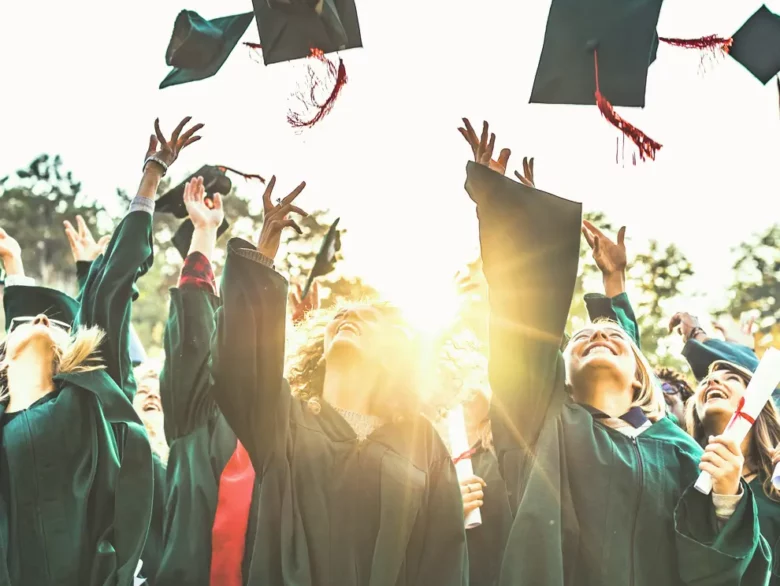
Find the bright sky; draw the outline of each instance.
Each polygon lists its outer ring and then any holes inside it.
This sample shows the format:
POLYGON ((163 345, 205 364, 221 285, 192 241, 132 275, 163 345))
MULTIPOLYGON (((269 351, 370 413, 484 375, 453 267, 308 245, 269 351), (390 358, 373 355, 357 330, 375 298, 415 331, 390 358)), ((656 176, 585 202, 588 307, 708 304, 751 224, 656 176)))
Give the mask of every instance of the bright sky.
MULTIPOLYGON (((158 91, 166 72, 164 54, 178 10, 188 7, 208 19, 251 10, 251 0, 190 0, 189 4, 138 0, 117 11, 96 0, 4 2, 0 40, 4 83, 1 113, 0 177, 22 166, 41 152, 60 153, 88 192, 107 201, 118 187, 135 190, 153 121, 158 115, 167 134, 185 114, 205 123, 202 141, 187 150, 171 172, 175 181, 207 162, 278 177, 279 196, 304 179, 309 185, 298 201, 306 209, 330 208, 350 232, 344 240, 345 270, 363 276, 394 300, 427 299, 476 253, 477 247, 475 211, 463 188, 469 149, 456 130, 462 116, 489 120, 500 144, 514 149, 510 169, 521 168, 522 155, 535 155, 538 187, 607 212, 616 223, 626 223, 634 252, 649 238, 677 242, 698 270, 694 288, 717 296, 691 303, 717 306, 730 277, 731 247, 780 218, 776 168, 780 160, 778 97, 774 81, 764 87, 729 57, 702 75, 697 54, 663 46, 650 70, 646 109, 620 109, 621 114, 664 145, 656 162, 637 166, 615 164, 615 132, 594 108, 528 105, 550 1, 397 0, 392 3, 357 0, 365 48, 343 53, 350 79, 330 116, 315 129, 297 135, 286 123, 287 100, 302 66, 285 64, 263 67, 240 45, 215 78, 158 91)), ((661 35, 683 37, 733 33, 760 5, 760 0, 666 0, 658 27, 661 35)), ((237 181, 241 191, 261 195, 261 187, 237 181)), ((252 24, 243 41, 258 41, 256 25, 252 24)), ((780 0, 766 4, 780 13, 780 0)))

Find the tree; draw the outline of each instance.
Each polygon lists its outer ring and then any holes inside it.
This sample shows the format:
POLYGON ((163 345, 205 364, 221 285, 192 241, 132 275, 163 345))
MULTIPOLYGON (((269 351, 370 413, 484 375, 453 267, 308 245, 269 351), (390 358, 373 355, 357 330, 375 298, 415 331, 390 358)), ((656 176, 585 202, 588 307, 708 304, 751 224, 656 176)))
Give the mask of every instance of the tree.
POLYGON ((775 224, 762 233, 757 234, 734 250, 739 255, 733 266, 735 280, 731 290, 730 301, 724 311, 738 320, 744 312, 757 312, 758 330, 755 335, 759 355, 770 346, 780 347, 780 224, 775 224))
POLYGON ((100 202, 83 194, 81 190, 81 184, 74 179, 71 172, 63 171, 62 159, 58 156, 40 155, 27 168, 18 170, 13 177, 6 177, 0 180, 0 220, 22 247, 25 270, 28 275, 48 285, 70 293, 76 293, 75 267, 70 248, 64 233, 63 220, 71 220, 80 213, 94 233, 102 235, 110 230, 112 218, 100 202))

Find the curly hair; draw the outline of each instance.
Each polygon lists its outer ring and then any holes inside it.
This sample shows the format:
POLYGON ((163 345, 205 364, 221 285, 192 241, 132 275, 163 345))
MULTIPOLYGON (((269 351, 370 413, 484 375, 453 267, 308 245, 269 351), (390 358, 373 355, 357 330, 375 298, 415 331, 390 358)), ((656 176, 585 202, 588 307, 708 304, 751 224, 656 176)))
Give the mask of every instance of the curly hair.
POLYGON ((655 370, 655 376, 663 382, 667 382, 671 384, 680 391, 683 402, 685 402, 692 397, 694 393, 685 376, 681 373, 671 368, 664 367, 660 367, 655 370))
POLYGON ((383 360, 380 366, 383 371, 385 383, 382 394, 374 398, 377 414, 384 419, 398 421, 421 412, 420 389, 420 356, 418 340, 413 334, 397 308, 389 303, 371 300, 359 304, 347 303, 331 308, 312 311, 300 322, 294 326, 289 340, 292 350, 287 354, 286 375, 293 395, 307 403, 312 412, 319 414, 326 370, 325 342, 325 330, 338 312, 345 307, 361 305, 376 309, 390 327, 401 328, 407 334, 401 343, 389 342, 395 337, 387 336, 388 346, 383 352, 383 360))

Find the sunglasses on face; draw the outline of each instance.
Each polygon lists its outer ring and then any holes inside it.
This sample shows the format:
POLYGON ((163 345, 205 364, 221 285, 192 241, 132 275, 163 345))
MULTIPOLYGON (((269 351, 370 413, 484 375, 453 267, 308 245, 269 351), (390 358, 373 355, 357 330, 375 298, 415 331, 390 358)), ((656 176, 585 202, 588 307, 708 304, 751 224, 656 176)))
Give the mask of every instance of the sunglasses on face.
MULTIPOLYGON (((11 320, 8 332, 11 333, 18 327, 25 324, 30 324, 34 322, 37 316, 26 316, 24 317, 16 317, 11 320)), ((49 326, 65 331, 67 333, 71 332, 72 328, 70 324, 54 319, 49 319, 49 326)))

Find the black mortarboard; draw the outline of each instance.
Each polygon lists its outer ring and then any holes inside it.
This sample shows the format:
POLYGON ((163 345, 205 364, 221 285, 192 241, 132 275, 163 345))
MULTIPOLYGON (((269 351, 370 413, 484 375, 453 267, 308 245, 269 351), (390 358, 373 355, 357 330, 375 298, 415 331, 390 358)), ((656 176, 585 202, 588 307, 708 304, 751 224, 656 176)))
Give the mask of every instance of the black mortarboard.
POLYGON ((188 216, 183 200, 184 190, 187 183, 192 180, 198 177, 202 177, 204 182, 204 186, 207 196, 212 196, 216 193, 227 195, 232 188, 232 182, 219 167, 206 165, 175 187, 167 192, 156 201, 155 211, 161 213, 169 213, 180 219, 185 218, 188 216))
POLYGON ((171 39, 166 52, 166 64, 173 68, 159 86, 162 89, 170 86, 208 78, 216 74, 225 62, 249 26, 254 16, 252 12, 207 20, 192 10, 182 10, 177 17, 171 39))
MULTIPOLYGON (((184 259, 187 257, 192 240, 194 230, 194 226, 191 220, 187 218, 179 227, 172 238, 172 242, 177 250, 184 259)), ((222 223, 218 229, 217 234, 217 238, 221 237, 230 226, 229 222, 224 218, 222 223)))
POLYGON ((5 326, 7 331, 13 319, 19 317, 35 316, 39 314, 44 314, 50 319, 55 319, 76 326, 80 305, 77 300, 58 290, 43 287, 31 286, 18 286, 5 289, 3 302, 5 313, 5 326))
POLYGON ((362 47, 362 42, 355 0, 258 0, 253 0, 254 12, 256 18, 265 65, 309 57, 312 53, 312 49, 319 49, 325 54, 348 49, 362 47))
POLYGON ((548 19, 544 42, 531 96, 530 103, 595 105, 594 95, 597 88, 594 48, 598 58, 598 83, 601 93, 615 106, 644 107, 647 74, 654 42, 657 38, 656 31, 662 0, 553 0, 548 19))
POLYGON ((340 232, 336 229, 341 218, 337 218, 330 227, 323 241, 320 249, 316 257, 314 265, 308 278, 302 293, 301 300, 305 299, 315 278, 328 274, 334 270, 336 261, 336 254, 341 248, 340 232))
POLYGON ((761 83, 766 84, 776 75, 780 72, 780 17, 763 4, 744 24, 732 37, 732 43, 729 54, 755 76, 761 83))

